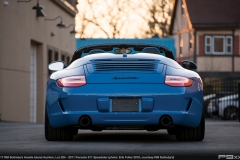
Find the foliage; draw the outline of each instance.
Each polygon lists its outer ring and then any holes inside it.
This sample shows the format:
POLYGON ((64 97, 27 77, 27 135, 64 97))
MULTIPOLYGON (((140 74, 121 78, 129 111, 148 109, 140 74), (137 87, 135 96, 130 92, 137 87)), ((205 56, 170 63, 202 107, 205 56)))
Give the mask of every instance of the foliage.
POLYGON ((169 28, 170 22, 171 7, 172 5, 170 1, 171 0, 152 0, 152 3, 148 3, 150 2, 146 0, 144 0, 144 5, 147 6, 147 9, 150 16, 147 17, 143 16, 141 17, 144 18, 148 23, 148 30, 145 32, 147 37, 167 37, 168 35, 169 28))
POLYGON ((78 37, 83 38, 94 38, 98 37, 111 38, 125 38, 136 37, 140 38, 151 37, 156 35, 159 37, 166 37, 168 32, 169 25, 170 19, 170 14, 171 4, 169 0, 79 0, 79 4, 78 6, 79 12, 76 18, 76 29, 78 32, 78 37))

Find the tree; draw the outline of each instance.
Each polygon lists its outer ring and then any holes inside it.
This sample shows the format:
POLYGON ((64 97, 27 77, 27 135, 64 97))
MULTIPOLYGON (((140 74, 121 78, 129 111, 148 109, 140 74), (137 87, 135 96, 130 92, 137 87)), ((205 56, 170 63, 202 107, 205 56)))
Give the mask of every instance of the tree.
POLYGON ((137 13, 144 19, 148 22, 148 28, 145 32, 145 36, 148 37, 167 37, 168 35, 169 28, 171 16, 172 4, 172 0, 144 0, 142 6, 143 4, 142 8, 146 8, 148 12, 148 16, 137 13))
POLYGON ((132 31, 131 36, 142 38, 155 36, 162 37, 166 37, 168 32, 170 21, 171 0, 80 0, 78 6, 79 12, 76 18, 76 23, 78 24, 76 28, 78 32, 78 37, 83 38, 95 37, 116 38, 130 37, 129 31, 132 31))
POLYGON ((94 35, 90 35, 92 34, 97 32, 101 32, 108 38, 117 38, 122 37, 124 36, 124 32, 123 27, 126 27, 128 20, 129 15, 132 13, 132 9, 136 7, 131 7, 131 3, 133 3, 129 0, 107 0, 103 1, 99 0, 81 0, 80 4, 83 6, 78 10, 80 10, 78 15, 77 18, 77 23, 80 23, 79 28, 77 28, 79 36, 83 38, 91 37, 94 35), (91 32, 89 37, 89 32, 87 35, 87 29, 92 29, 91 32))

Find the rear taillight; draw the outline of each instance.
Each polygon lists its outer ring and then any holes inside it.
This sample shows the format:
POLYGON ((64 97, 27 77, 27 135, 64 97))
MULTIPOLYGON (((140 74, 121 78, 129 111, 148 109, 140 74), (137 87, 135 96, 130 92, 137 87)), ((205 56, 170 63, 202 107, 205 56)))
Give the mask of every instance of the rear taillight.
POLYGON ((182 65, 182 61, 178 61, 176 62, 180 65, 182 65))
POLYGON ((182 86, 187 87, 192 85, 193 81, 192 79, 184 77, 178 76, 171 76, 167 75, 165 78, 165 84, 169 85, 170 86, 182 86))
POLYGON ((86 84, 86 81, 85 76, 70 76, 72 77, 68 77, 62 78, 57 80, 57 84, 61 87, 77 87, 82 86, 86 84))

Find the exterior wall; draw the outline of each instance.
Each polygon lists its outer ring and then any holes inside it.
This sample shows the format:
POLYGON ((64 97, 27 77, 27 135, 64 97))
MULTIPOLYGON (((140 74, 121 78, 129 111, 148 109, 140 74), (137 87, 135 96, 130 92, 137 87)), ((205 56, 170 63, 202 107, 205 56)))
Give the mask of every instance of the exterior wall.
POLYGON ((182 50, 183 58, 186 58, 193 61, 193 47, 194 47, 192 44, 192 50, 190 50, 190 44, 189 46, 190 41, 190 37, 189 35, 190 33, 188 32, 184 32, 186 33, 181 34, 183 41, 183 46, 182 50))
POLYGON ((204 48, 201 48, 201 49, 198 47, 204 47, 204 35, 208 35, 206 34, 213 35, 220 35, 233 34, 233 31, 231 30, 226 31, 222 30, 207 30, 203 31, 197 31, 196 36, 196 45, 197 43, 196 47, 197 45, 196 50, 196 54, 199 55, 204 55, 204 48), (202 42, 200 43, 199 39, 200 39, 203 38, 202 41, 203 39, 203 44, 201 44, 202 42), (201 53, 198 51, 202 51, 201 53))
POLYGON ((204 71, 211 72, 231 72, 232 70, 232 58, 230 57, 198 57, 197 60, 198 68, 198 72, 206 72, 204 71))
MULTIPOLYGON (((47 46, 57 47, 59 51, 67 52, 70 56, 75 50, 75 37, 69 33, 72 28, 64 29, 60 29, 55 25, 60 22, 60 18, 54 21, 45 21, 43 17, 36 17, 36 10, 32 10, 32 7, 36 5, 37 1, 32 1, 23 3, 15 1, 11 1, 8 6, 0 5, 0 21, 5 23, 0 23, 0 79, 0 108, 1 120, 12 121, 17 121, 30 122, 30 62, 31 44, 36 45, 37 53, 37 109, 37 122, 44 122, 45 96, 46 84, 48 76, 47 65, 47 46), (55 32, 56 36, 51 36, 51 32, 55 32)), ((53 1, 40 1, 40 5, 45 6, 44 12, 47 14, 46 18, 55 18, 62 15, 63 21, 66 25, 74 23, 74 16, 65 11, 53 1)))
POLYGON ((174 43, 175 49, 176 59, 180 58, 179 57, 180 48, 179 45, 180 41, 179 43, 180 39, 178 34, 174 35, 171 37, 175 39, 175 45, 174 43))
POLYGON ((181 14, 182 0, 178 0, 176 1, 177 5, 176 10, 175 20, 173 26, 172 33, 173 35, 177 34, 181 31, 185 29, 188 29, 189 27, 186 14, 186 10, 185 9, 185 14, 183 15, 181 14))
POLYGON ((235 45, 234 52, 235 57, 236 56, 240 56, 240 29, 239 29, 235 31, 235 35, 234 44, 235 45))
POLYGON ((235 71, 233 72, 238 72, 240 71, 239 66, 240 62, 239 60, 240 52, 239 47, 240 49, 239 36, 240 33, 238 29, 234 32, 232 30, 225 30, 227 31, 221 30, 207 30, 205 31, 197 31, 196 38, 197 47, 196 48, 197 59, 198 69, 199 72, 230 72, 235 71), (205 54, 204 45, 204 36, 207 35, 233 35, 233 32, 234 34, 233 43, 233 55, 209 55, 205 54))
POLYGON ((234 68, 236 72, 240 72, 240 57, 235 57, 234 62, 235 65, 234 68))
MULTIPOLYGON (((185 11, 186 16, 182 16, 181 11, 181 3, 186 4, 185 0, 174 0, 175 4, 174 9, 175 9, 173 13, 175 13, 171 22, 172 23, 172 27, 170 32, 172 37, 175 39, 175 46, 176 50, 177 60, 183 60, 187 59, 195 62, 198 66, 197 72, 199 73, 202 78, 204 82, 220 78, 235 77, 240 77, 240 29, 226 29, 229 25, 224 26, 214 29, 207 29, 208 23, 205 27, 206 29, 194 28, 189 18, 192 15, 188 15, 188 6, 186 6, 185 11), (204 41, 204 35, 233 35, 233 54, 225 55, 217 55, 205 54, 204 41), (182 37, 183 43, 182 54, 183 54, 181 58, 179 54, 180 52, 180 37, 182 37), (192 35, 192 49, 189 49, 190 39, 189 33, 193 34, 192 35)), ((197 12, 192 14, 202 14, 197 12)), ((202 28, 203 26, 206 24, 202 24, 202 28)))
POLYGON ((175 44, 177 59, 186 59, 193 60, 193 50, 190 51, 189 48, 189 40, 190 42, 189 36, 189 32, 193 32, 194 31, 190 28, 188 19, 187 14, 187 9, 185 6, 184 11, 184 12, 183 16, 181 11, 182 9, 182 4, 186 4, 184 2, 184 0, 176 0, 177 5, 175 19, 173 23, 172 36, 175 40, 175 44), (182 49, 180 49, 180 45, 182 42, 182 49), (180 57, 180 52, 182 53, 183 57, 180 57))

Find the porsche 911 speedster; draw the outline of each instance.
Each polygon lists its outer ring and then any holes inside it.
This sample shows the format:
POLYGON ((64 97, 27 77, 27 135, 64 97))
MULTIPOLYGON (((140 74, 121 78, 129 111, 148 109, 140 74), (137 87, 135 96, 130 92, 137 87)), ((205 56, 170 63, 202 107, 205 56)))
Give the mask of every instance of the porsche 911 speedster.
POLYGON ((151 44, 102 44, 83 47, 76 50, 71 60, 71 64, 67 66, 61 61, 55 61, 48 65, 49 70, 54 71, 49 78, 47 84, 46 100, 45 119, 45 138, 50 141, 61 140, 72 140, 74 135, 77 134, 79 129, 88 129, 93 131, 112 130, 139 130, 156 131, 160 129, 166 129, 170 135, 176 135, 176 139, 182 141, 201 141, 204 139, 205 127, 205 123, 203 111, 203 86, 201 78, 196 72, 197 67, 195 63, 185 60, 180 63, 176 62, 172 51, 165 47, 151 44))

